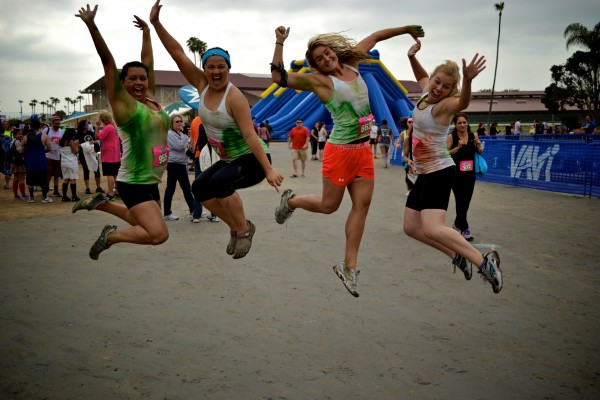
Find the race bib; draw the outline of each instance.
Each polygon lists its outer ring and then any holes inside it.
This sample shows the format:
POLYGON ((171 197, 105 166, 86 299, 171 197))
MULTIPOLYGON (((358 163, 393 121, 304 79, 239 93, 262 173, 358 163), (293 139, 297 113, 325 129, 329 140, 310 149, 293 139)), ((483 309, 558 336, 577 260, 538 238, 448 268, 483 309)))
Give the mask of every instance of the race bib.
POLYGON ((153 161, 152 165, 156 167, 162 166, 168 162, 170 150, 168 146, 156 146, 152 148, 153 154, 153 161))
POLYGON ((371 113, 370 115, 363 117, 362 117, 358 119, 359 125, 359 129, 357 133, 358 136, 360 136, 371 132, 371 127, 373 126, 374 122, 374 117, 371 113))
POLYGON ((469 172, 474 170, 474 164, 473 160, 463 160, 465 161, 460 161, 459 166, 459 171, 464 172, 469 172))

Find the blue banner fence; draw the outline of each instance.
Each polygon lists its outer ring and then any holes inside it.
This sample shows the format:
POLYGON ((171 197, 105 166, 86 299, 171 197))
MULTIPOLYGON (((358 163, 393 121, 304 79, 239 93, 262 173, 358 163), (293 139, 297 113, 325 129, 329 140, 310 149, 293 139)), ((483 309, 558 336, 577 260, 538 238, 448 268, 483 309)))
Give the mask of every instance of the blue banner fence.
MULTIPOLYGON (((600 198, 600 135, 568 134, 551 135, 489 136, 481 138, 484 145, 484 151, 483 155, 488 165, 488 172, 483 176, 477 178, 483 181, 556 192, 600 198)), ((402 165, 401 149, 392 149, 392 165, 402 165)))

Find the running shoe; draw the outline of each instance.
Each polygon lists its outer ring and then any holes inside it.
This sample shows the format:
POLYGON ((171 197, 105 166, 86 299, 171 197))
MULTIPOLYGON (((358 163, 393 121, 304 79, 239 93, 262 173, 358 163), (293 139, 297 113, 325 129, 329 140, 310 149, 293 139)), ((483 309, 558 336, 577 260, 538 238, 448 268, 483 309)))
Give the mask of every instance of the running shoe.
POLYGON ((92 194, 91 190, 88 188, 86 188, 85 193, 86 194, 92 194))
POLYGON ((28 203, 34 203, 35 201, 33 196, 29 196, 28 201, 28 203))
POLYGON ((351 294, 355 297, 359 297, 359 294, 356 289, 357 287, 357 278, 360 271, 353 269, 347 268, 344 261, 332 267, 334 272, 342 281, 347 290, 351 294))
POLYGON ((46 197, 42 199, 42 203, 48 204, 49 203, 53 203, 53 201, 50 197, 46 197))
POLYGON ((194 223, 200 223, 200 219, 198 218, 192 218, 191 222, 194 223))
POLYGON ((478 269, 478 273, 481 274, 482 278, 490 283, 495 294, 501 291, 503 285, 502 272, 500 268, 500 257, 496 251, 492 251, 485 254, 483 263, 478 269))
POLYGON ((71 202, 71 198, 67 197, 68 196, 63 196, 61 202, 71 202))
POLYGON ((97 193, 105 193, 105 192, 101 187, 97 187, 95 191, 97 193))
POLYGON ((210 221, 213 222, 218 222, 220 221, 218 217, 218 216, 211 214, 206 218, 210 221))
POLYGON ((276 207, 275 212, 275 219, 278 224, 283 224, 291 216, 294 211, 288 204, 289 199, 295 196, 295 195, 291 189, 287 189, 281 194, 280 204, 276 207))
POLYGON ((91 248, 89 252, 90 258, 97 261, 101 252, 108 249, 111 245, 108 244, 108 235, 117 229, 117 227, 113 225, 106 225, 102 231, 99 237, 96 241, 91 248))
POLYGON ((179 217, 173 214, 169 214, 164 216, 164 220, 168 221, 172 221, 179 220, 179 217))
POLYGON ((83 209, 90 211, 96 209, 100 205, 106 203, 107 201, 105 197, 102 193, 98 193, 93 196, 85 198, 78 201, 72 208, 72 213, 76 212, 83 209))
POLYGON ((454 268, 454 272, 455 272, 457 267, 462 271, 464 275, 466 280, 470 280, 472 277, 472 266, 470 262, 463 257, 461 256, 457 253, 453 260, 451 264, 454 268))

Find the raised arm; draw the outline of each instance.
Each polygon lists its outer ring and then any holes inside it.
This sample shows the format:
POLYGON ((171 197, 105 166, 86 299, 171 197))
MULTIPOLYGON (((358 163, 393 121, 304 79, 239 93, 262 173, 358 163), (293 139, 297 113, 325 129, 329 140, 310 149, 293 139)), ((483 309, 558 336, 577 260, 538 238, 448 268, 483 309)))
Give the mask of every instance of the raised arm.
POLYGON ((290 72, 288 75, 283 59, 283 51, 284 43, 289 34, 290 29, 280 26, 275 31, 276 37, 274 53, 271 67, 272 81, 283 87, 289 87, 294 89, 314 92, 322 102, 326 102, 331 96, 333 87, 330 79, 320 74, 302 74, 290 72))
POLYGON ((161 42, 174 61, 175 61, 179 69, 188 81, 197 88, 200 93, 207 84, 206 78, 204 76, 201 69, 196 66, 186 55, 183 48, 169 33, 162 24, 159 18, 160 10, 163 7, 160 4, 160 0, 157 0, 151 9, 150 18, 150 22, 154 27, 161 42))
POLYGON ((117 122, 126 122, 135 111, 136 107, 136 100, 128 94, 120 82, 115 61, 98 28, 95 22, 95 16, 98 8, 97 4, 92 11, 89 5, 85 8, 83 6, 75 16, 81 18, 88 28, 98 54, 99 55, 104 69, 108 98, 110 104, 117 122))
POLYGON ((373 49, 378 42, 386 40, 399 35, 410 34, 417 42, 419 37, 424 37, 425 33, 421 25, 409 25, 407 26, 383 29, 375 32, 358 42, 357 47, 363 51, 368 52, 373 49))
POLYGON ((459 97, 450 97, 443 100, 440 104, 437 114, 434 111, 434 116, 437 117, 444 114, 450 116, 450 117, 458 112, 465 110, 470 104, 472 89, 471 91, 472 81, 479 73, 485 69, 485 60, 484 56, 480 56, 476 54, 467 66, 465 59, 462 59, 462 71, 463 75, 461 92, 459 97))
POLYGON ((408 53, 407 53, 415 78, 423 91, 426 88, 429 82, 429 76, 426 70, 422 66, 416 57, 417 52, 421 49, 421 43, 418 39, 415 44, 410 47, 408 53))
POLYGON ((146 22, 134 14, 135 21, 134 19, 133 24, 141 30, 143 34, 142 39, 141 61, 148 69, 148 89, 153 96, 155 93, 155 79, 154 66, 153 51, 151 42, 151 38, 150 29, 146 22))

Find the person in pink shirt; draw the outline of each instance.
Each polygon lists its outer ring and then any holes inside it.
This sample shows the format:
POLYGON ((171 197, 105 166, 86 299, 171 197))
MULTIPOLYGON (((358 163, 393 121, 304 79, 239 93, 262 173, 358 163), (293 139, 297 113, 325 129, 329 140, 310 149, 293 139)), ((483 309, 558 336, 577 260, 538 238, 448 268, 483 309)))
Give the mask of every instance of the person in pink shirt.
POLYGON ((116 184, 116 179, 121 163, 121 148, 119 138, 113 120, 111 113, 107 111, 100 111, 97 122, 99 129, 101 124, 103 126, 102 130, 98 129, 98 138, 101 142, 101 153, 102 173, 107 179, 107 187, 108 187, 106 199, 110 201, 117 197, 114 191, 116 184))

